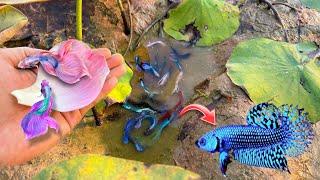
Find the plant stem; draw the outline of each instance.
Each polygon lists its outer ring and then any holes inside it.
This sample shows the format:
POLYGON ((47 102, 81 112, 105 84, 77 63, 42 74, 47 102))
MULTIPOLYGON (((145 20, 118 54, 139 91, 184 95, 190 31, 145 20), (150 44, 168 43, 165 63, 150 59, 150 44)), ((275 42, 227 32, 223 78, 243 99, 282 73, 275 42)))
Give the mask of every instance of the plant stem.
POLYGON ((136 49, 139 45, 142 39, 147 32, 156 24, 160 21, 168 14, 169 10, 175 7, 176 6, 178 5, 175 3, 171 3, 162 15, 156 19, 147 27, 145 29, 140 35, 138 39, 136 41, 133 47, 132 46, 132 50, 136 50, 136 49))
POLYGON ((92 110, 93 115, 95 120, 96 126, 101 126, 103 122, 100 117, 98 112, 97 111, 95 107, 93 107, 92 110))
POLYGON ((82 40, 82 0, 76 0, 76 39, 83 41, 82 40))
POLYGON ((128 35, 132 32, 130 32, 130 28, 128 22, 126 18, 125 11, 123 5, 122 0, 117 0, 117 3, 120 9, 122 18, 123 19, 124 27, 124 32, 127 36, 128 35))
MULTIPOLYGON (((83 37, 82 36, 82 0, 76 0, 76 39, 82 41, 83 37)), ((92 110, 96 125, 99 126, 101 126, 102 122, 97 111, 95 107, 94 107, 90 110, 92 110)))
POLYGON ((133 25, 132 12, 130 2, 131 1, 127 0, 129 12, 130 26, 130 36, 127 48, 124 54, 125 57, 131 47, 133 36, 133 25))

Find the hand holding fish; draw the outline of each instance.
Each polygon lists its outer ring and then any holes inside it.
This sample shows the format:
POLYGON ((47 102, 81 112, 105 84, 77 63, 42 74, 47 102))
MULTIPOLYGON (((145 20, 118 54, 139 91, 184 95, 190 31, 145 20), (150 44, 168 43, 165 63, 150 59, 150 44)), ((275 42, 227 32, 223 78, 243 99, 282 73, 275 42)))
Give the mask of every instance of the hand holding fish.
POLYGON ((71 132, 71 131, 80 121, 86 112, 109 92, 114 88, 117 83, 118 79, 126 70, 122 56, 118 54, 112 55, 108 49, 95 49, 96 52, 102 55, 107 59, 107 63, 111 71, 106 80, 100 94, 94 102, 84 108, 64 113, 54 111, 50 114, 56 121, 59 126, 59 133, 49 133, 39 138, 28 141, 25 140, 25 135, 20 126, 21 120, 30 110, 30 107, 25 106, 18 104, 16 99, 10 94, 13 90, 28 87, 35 81, 37 74, 37 69, 21 70, 17 68, 20 61, 28 56, 36 54, 43 50, 22 47, 24 48, 6 48, 0 49, 0 71, 2 75, 0 79, 0 85, 1 89, 0 94, 0 107, 7 107, 0 109, 1 118, 0 119, 0 140, 1 144, 0 153, 0 166, 22 163, 46 151, 53 146, 58 143, 61 137, 71 132))

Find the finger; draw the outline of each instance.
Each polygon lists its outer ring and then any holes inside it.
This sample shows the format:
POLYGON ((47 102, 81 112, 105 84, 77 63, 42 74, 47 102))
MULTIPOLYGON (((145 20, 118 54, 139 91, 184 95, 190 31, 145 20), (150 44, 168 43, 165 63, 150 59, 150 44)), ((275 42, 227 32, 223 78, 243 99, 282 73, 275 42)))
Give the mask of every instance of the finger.
POLYGON ((114 77, 118 78, 122 76, 127 70, 126 67, 127 66, 123 64, 121 65, 116 67, 111 70, 108 76, 108 78, 114 77))
POLYGON ((112 77, 107 80, 106 81, 100 93, 94 102, 93 102, 89 105, 81 109, 80 108, 80 113, 81 113, 83 117, 87 112, 89 110, 105 97, 116 85, 118 83, 118 79, 116 77, 112 77))
POLYGON ((5 59, 6 60, 11 63, 14 67, 17 67, 19 62, 23 59, 29 56, 37 54, 41 52, 45 52, 45 50, 37 49, 26 47, 20 47, 16 48, 1 48, 0 50, 1 58, 5 59))
POLYGON ((124 59, 122 55, 118 54, 115 54, 113 55, 108 59, 107 60, 108 67, 111 69, 120 65, 124 63, 124 59))
POLYGON ((111 51, 107 48, 99 48, 97 49, 93 49, 93 52, 97 53, 104 56, 106 59, 107 57, 107 59, 111 57, 111 51))

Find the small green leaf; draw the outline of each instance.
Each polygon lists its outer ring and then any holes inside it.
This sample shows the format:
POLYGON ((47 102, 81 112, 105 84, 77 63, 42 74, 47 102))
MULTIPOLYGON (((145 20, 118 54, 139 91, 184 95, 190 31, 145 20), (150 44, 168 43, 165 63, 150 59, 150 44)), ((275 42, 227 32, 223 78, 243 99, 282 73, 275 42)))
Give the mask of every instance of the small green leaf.
POLYGON ((187 33, 181 32, 189 25, 193 23, 196 28, 200 33, 201 38, 197 43, 198 46, 210 46, 217 43, 221 42, 226 39, 233 35, 238 28, 240 24, 239 19, 239 8, 221 0, 184 0, 177 8, 170 11, 169 18, 164 21, 164 29, 166 33, 178 40, 182 40, 186 41, 190 40, 187 33))
POLYGON ((186 170, 180 167, 171 166, 165 165, 149 165, 142 162, 135 161, 106 156, 89 154, 79 156, 66 161, 61 162, 48 167, 40 172, 38 175, 33 178, 34 180, 51 179, 102 179, 100 180, 107 179, 105 180, 114 179, 177 179, 181 180, 186 179, 186 180, 193 179, 200 179, 200 176, 192 172, 186 170))
POLYGON ((126 74, 123 75, 118 81, 118 83, 114 89, 108 94, 108 98, 109 98, 114 102, 124 102, 129 95, 131 94, 132 88, 130 82, 133 75, 133 71, 127 66, 127 70, 126 74))
POLYGON ((316 122, 320 120, 320 68, 317 64, 317 60, 308 58, 309 53, 317 49, 316 45, 312 43, 292 44, 284 42, 279 42, 268 39, 261 38, 246 41, 239 44, 234 50, 227 64, 228 74, 234 83, 244 88, 248 93, 251 99, 256 103, 265 102, 271 100, 277 105, 288 104, 299 105, 300 108, 304 108, 309 113, 311 122, 316 122))
POLYGON ((7 41, 9 40, 27 24, 28 20, 27 18, 22 12, 15 8, 9 5, 5 5, 0 7, 0 44, 2 44, 7 41))
POLYGON ((315 9, 319 11, 320 11, 320 1, 318 0, 300 0, 302 4, 306 6, 307 7, 315 9))

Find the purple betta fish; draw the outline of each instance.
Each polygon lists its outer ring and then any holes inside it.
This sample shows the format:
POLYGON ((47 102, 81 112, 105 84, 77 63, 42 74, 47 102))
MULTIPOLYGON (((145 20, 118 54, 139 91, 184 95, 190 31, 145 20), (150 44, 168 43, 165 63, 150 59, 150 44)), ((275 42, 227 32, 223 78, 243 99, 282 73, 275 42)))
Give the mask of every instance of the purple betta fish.
POLYGON ((57 133, 59 128, 57 122, 51 116, 50 118, 50 114, 52 110, 53 101, 52 92, 51 88, 46 80, 43 80, 41 84, 41 92, 44 97, 44 99, 34 104, 29 112, 23 119, 21 123, 23 130, 26 135, 26 139, 30 140, 36 137, 43 135, 48 132, 48 127, 52 128, 53 130, 54 128, 57 133))
POLYGON ((87 76, 91 79, 92 75, 89 71, 88 66, 92 62, 89 60, 93 58, 95 59, 101 55, 98 54, 90 49, 90 47, 83 42, 72 39, 65 41, 58 45, 53 47, 50 51, 44 51, 37 55, 27 57, 20 62, 19 61, 18 67, 23 69, 36 67, 40 63, 44 70, 49 74, 57 77, 64 82, 70 84, 74 84, 80 81, 80 79, 87 76))

